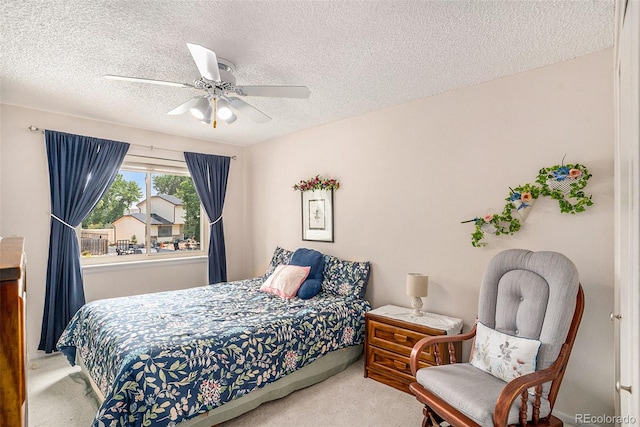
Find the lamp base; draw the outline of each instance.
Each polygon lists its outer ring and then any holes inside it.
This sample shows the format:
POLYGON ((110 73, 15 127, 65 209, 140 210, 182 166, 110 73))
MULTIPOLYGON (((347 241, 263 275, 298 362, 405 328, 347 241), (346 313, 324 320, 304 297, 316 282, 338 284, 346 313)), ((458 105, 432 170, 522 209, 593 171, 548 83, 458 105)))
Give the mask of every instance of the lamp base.
POLYGON ((423 313, 420 311, 423 306, 422 298, 418 297, 412 297, 411 304, 411 308, 413 309, 412 314, 413 316, 417 316, 418 317, 423 316, 423 313))

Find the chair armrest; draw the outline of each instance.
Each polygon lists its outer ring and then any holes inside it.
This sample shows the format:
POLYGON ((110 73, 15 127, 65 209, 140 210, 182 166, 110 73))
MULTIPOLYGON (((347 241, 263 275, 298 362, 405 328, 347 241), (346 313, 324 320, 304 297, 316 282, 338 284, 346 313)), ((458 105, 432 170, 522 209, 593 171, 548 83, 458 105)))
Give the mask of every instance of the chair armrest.
POLYGON ((564 344, 555 362, 548 368, 530 373, 517 378, 509 382, 504 388, 497 399, 493 418, 495 426, 506 426, 507 424, 509 411, 515 399, 528 389, 556 379, 558 376, 558 372, 562 369, 566 355, 567 348, 567 344, 564 344))
POLYGON ((475 337, 476 333, 476 325, 474 325, 471 331, 465 334, 436 336, 434 337, 425 337, 417 342, 412 349, 410 357, 410 363, 412 374, 415 378, 416 373, 419 368, 419 363, 420 353, 429 345, 464 341, 475 337))

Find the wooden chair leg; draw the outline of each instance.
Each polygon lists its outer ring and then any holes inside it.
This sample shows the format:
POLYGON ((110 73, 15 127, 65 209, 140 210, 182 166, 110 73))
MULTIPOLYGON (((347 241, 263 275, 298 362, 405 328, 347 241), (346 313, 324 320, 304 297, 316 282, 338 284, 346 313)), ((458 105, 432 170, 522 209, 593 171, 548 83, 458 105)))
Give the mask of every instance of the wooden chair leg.
POLYGON ((422 427, 438 427, 443 420, 425 404, 423 411, 424 419, 423 417, 422 427))
POLYGON ((423 414, 424 416, 422 424, 422 427, 430 427, 429 420, 429 408, 425 405, 423 409, 423 414))
POLYGON ((423 409, 422 407, 422 413, 424 416, 424 418, 422 420, 422 427, 429 427, 429 408, 426 404, 423 409))

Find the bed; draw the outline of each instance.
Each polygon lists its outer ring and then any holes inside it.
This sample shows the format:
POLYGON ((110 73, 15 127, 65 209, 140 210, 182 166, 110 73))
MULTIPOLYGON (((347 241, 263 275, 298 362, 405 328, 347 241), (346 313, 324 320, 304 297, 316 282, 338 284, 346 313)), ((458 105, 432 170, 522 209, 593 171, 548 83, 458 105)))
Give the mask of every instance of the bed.
POLYGON ((322 290, 310 299, 280 297, 260 289, 279 266, 288 264, 294 253, 277 247, 265 276, 183 290, 96 301, 87 304, 76 313, 58 342, 58 349, 64 353, 72 364, 78 361, 88 374, 102 401, 92 426, 193 426, 206 419, 206 425, 217 424, 252 409, 264 401, 281 397, 296 389, 308 386, 340 371, 358 358, 364 339, 364 314, 372 307, 364 298, 370 267, 368 262, 350 262, 323 254, 322 290))

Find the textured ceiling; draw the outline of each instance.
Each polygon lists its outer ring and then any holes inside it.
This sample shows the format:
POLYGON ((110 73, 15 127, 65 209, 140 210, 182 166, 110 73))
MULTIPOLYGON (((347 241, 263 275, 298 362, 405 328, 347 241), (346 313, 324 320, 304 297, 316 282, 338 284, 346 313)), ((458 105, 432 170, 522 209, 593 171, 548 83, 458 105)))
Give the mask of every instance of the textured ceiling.
POLYGON ((169 133, 241 145, 249 145, 311 127, 518 73, 605 49, 613 45, 614 23, 614 0, 482 1, 311 1, 206 1, 202 0, 104 1, 70 0, 2 0, 0 102, 169 133), (103 79, 103 74, 115 74, 191 83, 200 76, 187 48, 187 42, 203 45, 236 65, 237 85, 307 85, 311 91, 310 99, 242 98, 273 118, 268 124, 255 124, 245 117, 213 129, 188 115, 166 116, 167 112, 200 92, 195 89, 159 86, 103 79))

